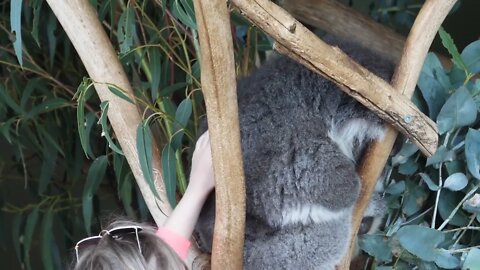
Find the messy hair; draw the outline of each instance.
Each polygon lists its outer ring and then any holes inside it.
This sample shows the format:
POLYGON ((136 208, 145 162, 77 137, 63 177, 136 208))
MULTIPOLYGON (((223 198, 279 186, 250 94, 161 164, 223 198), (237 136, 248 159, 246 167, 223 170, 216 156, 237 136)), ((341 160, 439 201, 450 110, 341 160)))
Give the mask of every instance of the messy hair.
POLYGON ((138 233, 139 240, 141 248, 141 253, 139 250, 136 235, 126 235, 120 238, 113 238, 109 235, 104 235, 97 245, 82 248, 77 262, 76 257, 71 265, 70 269, 75 270, 136 270, 159 269, 169 269, 182 270, 186 268, 179 256, 161 239, 155 234, 156 229, 150 225, 123 220, 113 222, 105 229, 108 230, 123 226, 138 226, 143 228, 138 233))

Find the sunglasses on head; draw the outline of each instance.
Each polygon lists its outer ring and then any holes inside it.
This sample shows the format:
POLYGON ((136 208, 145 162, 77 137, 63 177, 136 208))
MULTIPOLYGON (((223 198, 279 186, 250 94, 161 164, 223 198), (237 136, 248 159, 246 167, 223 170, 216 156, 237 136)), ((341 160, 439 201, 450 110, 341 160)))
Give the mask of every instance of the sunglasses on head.
POLYGON ((142 231, 142 227, 136 226, 122 226, 107 230, 102 230, 98 236, 93 236, 85 238, 76 243, 75 249, 77 261, 78 263, 79 257, 79 250, 87 247, 96 246, 106 234, 114 239, 119 239, 127 235, 135 233, 135 235, 138 247, 140 253, 142 253, 138 232, 142 231))

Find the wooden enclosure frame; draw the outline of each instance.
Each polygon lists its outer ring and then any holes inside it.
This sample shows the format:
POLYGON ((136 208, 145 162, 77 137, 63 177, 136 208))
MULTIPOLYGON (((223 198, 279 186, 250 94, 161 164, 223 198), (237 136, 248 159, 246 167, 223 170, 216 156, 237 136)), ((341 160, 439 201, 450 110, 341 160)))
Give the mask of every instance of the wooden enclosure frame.
MULTIPOLYGON (((435 123, 423 114, 408 100, 413 93, 425 56, 440 25, 457 0, 426 0, 407 39, 392 81, 388 83, 372 74, 349 58, 338 49, 327 45, 311 33, 287 12, 268 0, 231 0, 231 4, 256 25, 276 40, 274 48, 281 53, 287 54, 314 71, 327 77, 339 85, 341 89, 364 104, 394 126, 388 128, 384 139, 371 145, 359 170, 362 181, 362 191, 353 216, 353 232, 357 231, 366 205, 370 198, 375 182, 384 166, 397 134, 396 128, 417 144, 424 154, 431 155, 436 151, 438 137, 435 123)), ((245 192, 236 100, 236 84, 228 6, 226 0, 194 0, 201 48, 202 86, 206 101, 216 182, 217 206, 212 258, 212 269, 243 269, 243 247, 245 218, 245 192)), ((116 54, 95 13, 88 0, 73 0, 63 1, 47 0, 81 58, 90 77, 97 82, 114 83, 125 91, 128 96, 133 97, 133 92, 116 54)), ((136 146, 136 128, 141 120, 138 108, 109 92, 105 84, 96 83, 95 87, 100 99, 110 101, 110 108, 108 116, 147 205, 157 224, 161 226, 171 209, 167 202, 161 172, 158 149, 155 144, 152 163, 154 178, 161 197, 157 200, 145 181, 139 164, 136 146)), ((189 255, 187 264, 189 268, 201 269, 209 266, 207 261, 194 246, 189 255)), ((349 269, 350 257, 348 253, 337 269, 349 269)), ((311 0, 319 2, 331 2, 332 0, 311 0)))

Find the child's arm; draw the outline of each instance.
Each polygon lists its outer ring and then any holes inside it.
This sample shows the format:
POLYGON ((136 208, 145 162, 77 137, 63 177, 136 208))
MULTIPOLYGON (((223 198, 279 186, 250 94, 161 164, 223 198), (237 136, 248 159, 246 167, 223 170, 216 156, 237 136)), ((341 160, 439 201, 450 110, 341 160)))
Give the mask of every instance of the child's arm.
POLYGON ((183 197, 166 221, 163 228, 173 232, 187 239, 191 236, 201 210, 206 199, 209 194, 213 189, 215 184, 214 180, 209 135, 207 130, 197 141, 192 160, 192 166, 189 184, 183 197))

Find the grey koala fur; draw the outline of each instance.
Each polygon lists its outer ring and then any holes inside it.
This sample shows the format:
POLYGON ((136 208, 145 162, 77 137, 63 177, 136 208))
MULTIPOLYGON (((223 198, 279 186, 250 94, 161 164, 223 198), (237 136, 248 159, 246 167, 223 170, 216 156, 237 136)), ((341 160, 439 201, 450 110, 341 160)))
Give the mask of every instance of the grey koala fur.
MULTIPOLYGON (((356 169, 356 162, 360 157, 366 143, 383 135, 382 121, 374 114, 343 92, 333 83, 285 56, 277 56, 245 78, 238 81, 238 93, 239 115, 246 186, 246 218, 244 260, 244 269, 333 269, 345 252, 350 238, 352 208, 358 197, 360 184, 356 169)), ((384 79, 389 79, 393 70, 393 65, 353 43, 327 37, 326 42, 339 47, 360 64, 384 79)), ((197 234, 200 246, 207 251, 211 251, 214 215, 214 197, 207 201, 197 225, 197 234)))

